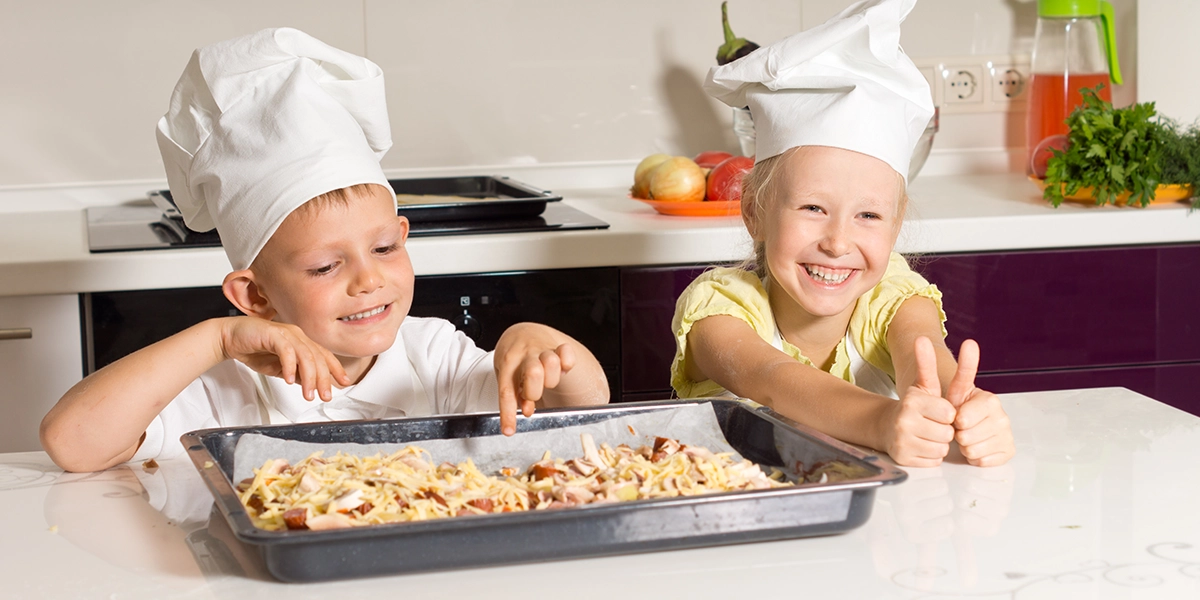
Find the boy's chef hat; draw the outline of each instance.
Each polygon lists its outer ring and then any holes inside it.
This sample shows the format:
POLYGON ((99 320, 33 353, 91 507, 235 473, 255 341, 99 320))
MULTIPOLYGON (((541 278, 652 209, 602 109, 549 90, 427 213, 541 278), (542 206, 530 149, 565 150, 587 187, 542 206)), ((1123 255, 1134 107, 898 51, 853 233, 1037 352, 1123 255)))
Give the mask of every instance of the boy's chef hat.
POLYGON ((378 162, 392 145, 381 69, 369 60, 332 47, 300 31, 280 27, 196 49, 172 95, 168 112, 157 123, 157 137, 173 199, 189 228, 200 232, 216 228, 234 270, 246 269, 289 213, 312 198, 335 189, 366 183, 389 184, 378 162))
POLYGON ((813 145, 832 146, 860 152, 883 160, 906 179, 912 152, 933 114, 930 88, 925 78, 899 47, 900 25, 917 0, 863 0, 821 25, 795 34, 723 66, 711 69, 704 86, 711 95, 734 108, 749 106, 756 130, 756 163, 797 146, 813 145))

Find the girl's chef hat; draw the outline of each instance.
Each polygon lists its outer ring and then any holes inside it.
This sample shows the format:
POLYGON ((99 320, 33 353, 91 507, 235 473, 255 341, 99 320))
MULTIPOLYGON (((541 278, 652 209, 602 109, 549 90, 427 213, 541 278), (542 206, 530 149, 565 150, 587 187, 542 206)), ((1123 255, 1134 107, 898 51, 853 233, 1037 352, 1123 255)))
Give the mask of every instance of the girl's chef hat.
POLYGON ((917 0, 867 0, 855 4, 822 25, 793 35, 725 65, 710 70, 704 87, 712 96, 735 108, 749 106, 756 131, 756 163, 797 146, 816 145, 839 147, 880 158, 906 178, 912 152, 934 112, 928 82, 899 46, 900 25, 917 0))
POLYGON ((189 228, 200 232, 216 228, 234 270, 246 269, 289 213, 312 198, 335 189, 366 183, 389 184, 378 162, 392 145, 381 69, 369 60, 332 47, 300 31, 280 27, 196 49, 172 95, 168 112, 157 124, 157 137, 173 199, 189 228))

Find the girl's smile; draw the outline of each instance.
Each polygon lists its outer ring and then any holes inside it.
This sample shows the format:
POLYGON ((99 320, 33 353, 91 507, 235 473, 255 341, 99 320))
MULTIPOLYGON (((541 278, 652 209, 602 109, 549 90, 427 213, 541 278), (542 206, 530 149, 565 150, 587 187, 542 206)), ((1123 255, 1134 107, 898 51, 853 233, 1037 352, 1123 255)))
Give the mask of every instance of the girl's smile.
POLYGON ((879 283, 886 271, 900 224, 901 179, 891 167, 877 158, 844 149, 820 146, 804 146, 778 157, 783 162, 771 184, 774 191, 761 200, 767 203, 747 223, 755 240, 762 242, 769 275, 771 303, 782 331, 788 338, 788 328, 795 332, 824 319, 847 320, 858 299, 879 283))
POLYGON ((830 267, 812 264, 803 264, 802 267, 812 281, 819 285, 831 288, 835 288, 846 283, 849 278, 856 274, 859 270, 853 269, 830 267))

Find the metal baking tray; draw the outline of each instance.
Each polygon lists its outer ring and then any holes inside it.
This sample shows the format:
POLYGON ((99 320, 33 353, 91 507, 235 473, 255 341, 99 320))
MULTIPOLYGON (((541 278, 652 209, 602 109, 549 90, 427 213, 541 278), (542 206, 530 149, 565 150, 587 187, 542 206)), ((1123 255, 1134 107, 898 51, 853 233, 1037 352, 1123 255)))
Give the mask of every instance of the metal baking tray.
POLYGON ((642 411, 669 411, 684 404, 711 403, 727 441, 747 459, 796 475, 795 464, 785 466, 782 455, 811 467, 818 462, 840 460, 866 468, 873 475, 843 482, 606 504, 561 509, 459 517, 325 531, 268 531, 255 528, 237 497, 232 480, 235 445, 242 434, 253 433, 309 442, 418 443, 424 440, 500 435, 498 414, 472 414, 421 418, 208 429, 186 433, 181 439, 236 539, 259 550, 268 573, 285 582, 306 582, 576 558, 794 538, 841 533, 862 525, 870 516, 876 488, 903 481, 908 476, 899 469, 747 400, 679 400, 630 403, 597 408, 540 410, 531 418, 518 420, 518 431, 544 430, 597 422, 642 411))
MULTIPOLYGON (((548 203, 561 201, 562 197, 549 191, 540 189, 506 177, 493 175, 427 178, 388 179, 395 194, 424 195, 443 197, 461 197, 463 200, 451 201, 442 200, 416 204, 397 204, 397 213, 415 222, 463 221, 472 222, 496 219, 521 219, 537 217, 545 211, 548 203)), ((159 226, 166 228, 180 240, 208 236, 216 246, 220 243, 215 231, 195 232, 186 227, 169 190, 156 190, 148 192, 149 199, 164 212, 159 226)))
POLYGON ((464 200, 442 200, 416 204, 397 204, 398 214, 408 217, 412 221, 469 221, 502 218, 526 218, 541 215, 549 202, 561 201, 563 197, 502 176, 465 176, 455 177, 403 179, 388 179, 389 183, 396 194, 425 195, 444 197, 460 197, 464 200))

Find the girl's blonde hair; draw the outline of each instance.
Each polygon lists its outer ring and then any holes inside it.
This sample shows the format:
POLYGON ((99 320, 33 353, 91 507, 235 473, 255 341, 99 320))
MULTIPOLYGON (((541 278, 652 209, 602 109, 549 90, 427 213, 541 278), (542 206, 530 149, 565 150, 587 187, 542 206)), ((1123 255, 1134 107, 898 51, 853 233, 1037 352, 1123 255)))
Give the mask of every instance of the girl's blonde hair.
MULTIPOLYGON (((793 147, 780 154, 764 159, 756 164, 753 169, 744 176, 741 201, 743 214, 756 223, 761 224, 766 218, 768 205, 777 200, 777 186, 773 186, 779 170, 788 158, 802 147, 793 147)), ((738 267, 753 272, 759 279, 765 279, 769 274, 764 241, 755 241, 752 256, 744 260, 738 267)), ((902 221, 908 207, 908 198, 904 178, 896 173, 899 185, 898 214, 902 221)))

